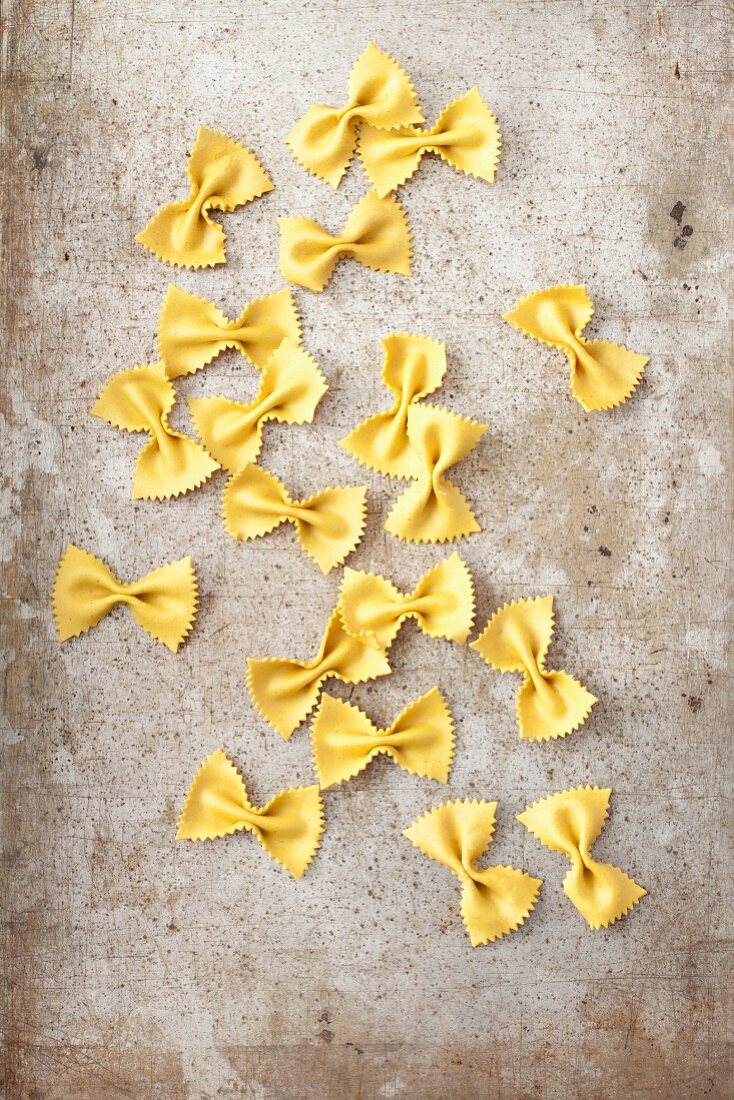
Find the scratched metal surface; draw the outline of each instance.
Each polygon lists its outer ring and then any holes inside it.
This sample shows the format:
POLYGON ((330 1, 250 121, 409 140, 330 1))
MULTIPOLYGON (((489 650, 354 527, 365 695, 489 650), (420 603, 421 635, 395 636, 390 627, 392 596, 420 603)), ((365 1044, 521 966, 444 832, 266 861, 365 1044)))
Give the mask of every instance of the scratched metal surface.
MULTIPOLYGON (((731 733, 727 721, 730 645, 731 155, 732 4, 715 2, 361 3, 114 0, 7 0, 3 7, 4 452, 2 837, 4 1096, 14 1098, 339 1098, 726 1096, 731 1085, 731 733), (253 711, 245 691, 246 655, 312 655, 336 595, 338 577, 322 578, 284 529, 250 546, 227 539, 217 519, 222 478, 174 503, 131 503, 131 466, 142 443, 87 415, 96 391, 117 369, 153 358, 156 317, 168 280, 216 300, 233 316, 250 297, 278 288, 276 214, 309 213, 335 231, 366 184, 358 164, 335 194, 292 162, 282 138, 312 101, 341 101, 348 67, 370 37, 397 55, 414 77, 427 118, 476 81, 500 119, 505 149, 494 188, 428 160, 401 194, 415 232, 415 278, 381 276, 344 262, 324 295, 297 291, 307 342, 332 385, 312 427, 269 427, 264 459, 298 493, 366 477, 335 442, 368 412, 385 407, 378 338, 412 329, 447 341, 450 368, 441 400, 490 423, 488 437, 456 473, 484 528, 458 547, 477 577, 479 623, 508 598, 554 592, 559 623, 551 664, 575 672, 602 700, 584 728, 558 745, 521 744, 513 720, 517 678, 496 676, 470 652, 405 629, 393 649, 394 675, 351 696, 382 722, 434 683, 445 689, 458 720, 458 755, 447 790, 380 763, 326 797, 327 832, 311 871, 296 884, 246 836, 202 846, 174 844, 174 820, 197 763, 221 745, 240 763, 256 800, 312 776, 306 727, 286 745, 253 711), (458 884, 399 835, 414 816, 448 794, 500 800, 492 862, 511 862, 546 880, 536 911, 520 932, 472 951, 458 916, 458 884), (184 161, 199 122, 219 127, 253 147, 271 171, 278 190, 226 219, 229 264, 215 271, 173 273, 132 240, 158 205, 185 192, 184 161), (47 603, 54 569, 67 539, 100 554, 126 579, 190 552, 198 565, 202 603, 191 641, 173 658, 120 612, 63 649, 56 641, 47 603), (596 850, 634 875, 650 892, 630 918, 593 935, 561 892, 563 861, 534 842, 513 818, 532 798, 579 781, 613 786, 613 814, 596 850), (499 316, 526 290, 569 280, 587 281, 597 308, 589 331, 652 355, 638 395, 610 415, 587 416, 569 396, 565 362, 506 327, 499 316)), ((384 571, 406 589, 442 552, 400 545, 381 530, 394 487, 371 475, 368 535, 350 563, 384 571)), ((178 392, 254 394, 255 374, 232 352, 178 392)))

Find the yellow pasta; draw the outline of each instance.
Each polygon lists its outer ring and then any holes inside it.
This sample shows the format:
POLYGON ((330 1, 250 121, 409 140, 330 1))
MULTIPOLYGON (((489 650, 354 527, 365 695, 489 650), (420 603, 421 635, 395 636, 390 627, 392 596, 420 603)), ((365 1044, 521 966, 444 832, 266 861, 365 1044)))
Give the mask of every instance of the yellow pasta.
POLYGON ((347 702, 324 693, 313 723, 311 734, 315 772, 323 789, 353 777, 365 769, 377 755, 388 755, 401 768, 415 775, 447 783, 450 772, 454 749, 453 720, 449 709, 439 690, 434 688, 420 698, 410 703, 386 730, 378 729, 364 712, 347 702))
POLYGON ((311 423, 318 404, 329 386, 314 359, 304 350, 285 339, 272 354, 263 370, 258 396, 248 405, 220 396, 189 399, 189 408, 198 434, 210 455, 226 470, 233 472, 256 460, 261 450, 263 425, 269 421, 293 424, 311 423))
POLYGON ((407 433, 407 414, 412 404, 437 390, 443 381, 446 369, 445 345, 439 341, 413 334, 392 334, 381 341, 385 352, 382 379, 397 397, 391 410, 373 415, 356 427, 340 444, 349 454, 368 467, 388 476, 403 478, 419 478, 421 471, 420 455, 414 450, 407 433))
POLYGON ((321 104, 312 106, 285 139, 295 159, 310 172, 334 187, 338 186, 354 154, 358 126, 363 121, 380 128, 390 128, 419 122, 423 120, 410 79, 397 62, 370 42, 353 66, 349 78, 348 101, 341 109, 321 104))
POLYGON ((205 840, 228 836, 240 831, 250 831, 272 859, 281 865, 296 879, 300 879, 312 860, 319 846, 323 828, 323 803, 317 785, 286 789, 276 795, 262 808, 255 808, 249 800, 244 782, 234 765, 222 749, 214 752, 200 767, 189 789, 178 824, 176 839, 181 840, 205 840))
POLYGON ((220 224, 211 217, 211 210, 230 211, 272 190, 274 186, 262 165, 250 150, 222 133, 200 127, 187 164, 187 172, 192 188, 187 199, 168 204, 158 211, 135 239, 166 263, 190 268, 210 267, 225 262, 225 234, 220 224))
POLYGON ((581 335, 595 310, 584 285, 563 285, 535 292, 522 299, 504 318, 527 335, 547 345, 562 350, 571 363, 571 387, 573 395, 587 412, 609 409, 627 400, 639 383, 649 358, 608 341, 587 340, 581 335))
POLYGON ((481 530, 468 502, 462 493, 445 475, 450 468, 470 453, 487 430, 487 426, 442 408, 429 405, 411 405, 407 415, 407 431, 410 442, 419 458, 421 471, 412 484, 396 500, 384 525, 385 530, 405 541, 418 543, 450 541, 481 530))
POLYGON ((520 600, 507 605, 494 613, 480 637, 470 644, 491 666, 501 672, 521 672, 525 676, 517 695, 516 707, 520 736, 533 741, 562 737, 575 730, 584 722, 597 700, 584 686, 564 671, 549 671, 544 666, 554 629, 553 596, 542 598, 520 600))
POLYGON ((308 661, 285 659, 260 659, 248 658, 248 687, 253 703, 268 723, 287 740, 308 716, 318 701, 323 681, 331 676, 350 684, 365 682, 390 673, 391 669, 386 654, 364 640, 350 636, 343 628, 338 608, 332 613, 316 657, 308 661))
POLYGON ((441 804, 416 819, 403 833, 423 854, 447 867, 461 882, 461 915, 473 947, 492 942, 513 931, 523 924, 534 907, 542 881, 531 877, 521 870, 509 866, 477 867, 477 863, 492 842, 495 824, 497 802, 459 800, 441 804))
POLYGON ((563 881, 563 890, 593 930, 606 927, 627 914, 647 892, 616 866, 594 860, 590 849, 602 831, 609 811, 611 788, 580 787, 552 794, 528 806, 517 818, 543 845, 566 856, 572 864, 563 881))
POLYGON ((226 531, 236 539, 247 540, 266 535, 284 522, 293 522, 301 548, 318 564, 324 574, 343 562, 358 544, 363 534, 366 500, 366 486, 352 486, 327 488, 302 501, 294 501, 280 481, 272 474, 256 465, 247 465, 229 480, 224 492, 223 512, 226 531))
POLYGON ((474 590, 470 572, 458 554, 454 553, 425 573, 411 594, 400 593, 391 582, 380 575, 345 568, 340 594, 339 606, 344 626, 351 635, 369 639, 380 648, 387 649, 393 642, 406 618, 414 618, 422 631, 430 637, 445 638, 463 644, 471 631, 474 614, 474 590))
POLYGON ((292 292, 287 288, 254 300, 244 307, 238 318, 230 320, 214 303, 169 284, 158 323, 158 347, 167 375, 171 379, 194 373, 205 367, 226 349, 236 349, 258 368, 263 368, 274 351, 287 339, 297 346, 301 341, 300 320, 292 292))
POLYGON ((366 173, 377 193, 383 196, 403 185, 417 170, 424 153, 434 153, 460 172, 477 177, 490 183, 494 181, 500 154, 501 137, 496 119, 475 86, 470 91, 447 106, 432 127, 423 129, 414 126, 383 130, 366 125, 361 128, 359 136, 359 151, 366 173))
POLYGON ((198 595, 196 577, 191 558, 187 557, 156 569, 136 582, 122 583, 102 560, 72 544, 68 544, 58 566, 52 593, 53 616, 61 643, 92 629, 117 605, 127 606, 136 623, 154 638, 175 653, 191 630, 196 615, 198 595))
POLYGON ((91 411, 92 415, 97 416, 113 426, 132 432, 148 432, 151 438, 137 457, 132 494, 132 499, 164 499, 193 490, 206 481, 219 466, 198 442, 169 426, 168 415, 176 402, 175 392, 162 364, 136 366, 120 372, 104 387, 91 411))
POLYGON ((281 236, 279 264, 282 276, 287 281, 318 292, 322 291, 332 277, 335 266, 341 257, 350 257, 372 270, 410 276, 411 270, 412 238, 406 215, 400 203, 392 196, 381 199, 373 192, 368 192, 352 209, 340 234, 333 236, 311 219, 300 217, 283 217, 278 219, 281 236))

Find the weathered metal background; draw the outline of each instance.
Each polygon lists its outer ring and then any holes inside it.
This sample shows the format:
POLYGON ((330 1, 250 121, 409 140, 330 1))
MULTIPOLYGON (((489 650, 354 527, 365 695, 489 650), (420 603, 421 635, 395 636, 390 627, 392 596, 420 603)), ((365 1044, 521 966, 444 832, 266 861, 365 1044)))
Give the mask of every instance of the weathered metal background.
MULTIPOLYGON (((718 2, 435 2, 8 0, 3 4, 4 461, 3 472, 4 721, 2 810, 5 1097, 27 1100, 223 1097, 354 1100, 358 1098, 720 1096, 731 1095, 731 729, 726 704, 732 665, 727 597, 730 544, 732 3, 718 2), (257 800, 312 776, 306 727, 286 744, 255 715, 244 688, 246 655, 312 655, 336 596, 338 577, 322 578, 285 529, 250 546, 229 540, 218 519, 222 477, 175 503, 131 503, 132 461, 143 443, 87 415, 96 392, 117 369, 154 358, 156 319, 169 280, 237 310, 251 297, 278 288, 276 214, 309 213, 335 231, 367 185, 358 164, 336 194, 292 162, 282 138, 312 101, 341 102, 349 65, 370 38, 397 55, 415 80, 427 118, 476 82, 499 117, 505 144, 496 187, 462 177, 430 157, 401 194, 415 232, 415 278, 406 281, 344 263, 323 295, 297 292, 307 342, 332 384, 313 427, 269 427, 264 459, 298 493, 365 476, 335 442, 367 413, 385 406, 379 336, 410 329, 446 340, 450 366, 441 401, 490 423, 488 437, 456 473, 484 528, 459 546, 478 579, 479 622, 510 597, 554 592, 559 626, 551 664, 575 672, 602 700, 587 725, 560 745, 521 744, 514 724, 515 677, 494 675, 472 652, 405 630, 393 650, 394 676, 351 694, 380 721, 435 682, 445 690, 458 718, 458 753, 449 789, 415 779, 383 761, 326 797, 328 824, 320 854, 302 882, 290 881, 247 836, 202 846, 174 844, 174 822, 196 765, 218 745, 236 757, 257 800), (536 911, 522 930, 493 946, 471 950, 459 918, 457 883, 400 836, 403 826, 446 795, 500 799, 492 862, 512 862, 546 879, 536 911), (213 272, 173 272, 132 240, 158 205, 186 192, 185 157, 199 123, 216 126, 251 145, 274 175, 276 191, 226 219, 229 264, 213 272), (189 552, 198 564, 202 602, 192 639, 175 658, 119 613, 63 648, 56 642, 48 602, 55 566, 68 539, 101 555, 126 579, 189 552), (513 816, 540 794, 584 781, 614 786, 613 814, 597 848, 650 890, 631 917, 594 935, 562 894, 563 862, 531 839, 513 816), (556 281, 587 281, 597 309, 590 331, 653 356, 636 397, 614 413, 588 417, 570 397, 563 358, 521 337, 499 318, 520 294, 556 281)), ((385 571, 406 589, 442 551, 400 545, 381 530, 394 485, 370 476, 369 532, 351 564, 385 571)), ((232 352, 178 392, 254 395, 256 372, 232 352)))

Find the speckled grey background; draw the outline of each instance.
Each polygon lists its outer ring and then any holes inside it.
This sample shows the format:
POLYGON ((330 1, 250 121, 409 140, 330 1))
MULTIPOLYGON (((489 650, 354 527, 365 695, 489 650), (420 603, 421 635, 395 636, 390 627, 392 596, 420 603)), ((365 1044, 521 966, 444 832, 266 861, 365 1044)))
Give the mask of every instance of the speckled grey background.
MULTIPOLYGON (((224 1097, 268 1100, 730 1096, 731 956, 730 622, 731 148, 732 4, 720 2, 432 2, 9 0, 3 6, 4 455, 2 548, 5 686, 2 811, 5 1097, 15 1100, 224 1097), (456 761, 448 789, 414 778, 382 760, 353 782, 326 794, 327 829, 319 855, 301 883, 289 879, 247 835, 200 847, 174 843, 175 819, 197 763, 220 745, 239 762, 256 800, 312 777, 307 728, 285 743, 254 713, 245 690, 245 657, 314 654, 340 578, 322 578, 286 528, 250 546, 227 538, 217 517, 223 477, 174 503, 131 503, 132 461, 143 442, 87 415, 98 389, 118 369, 154 358, 156 318, 169 280, 216 300, 233 316, 249 298, 278 288, 276 215, 313 214, 334 232, 367 184, 358 163, 336 194, 293 163, 282 138, 312 101, 343 102, 349 65, 372 37, 413 75, 427 119, 476 82, 498 116, 505 142, 496 186, 465 178, 430 157, 401 195, 415 233, 414 279, 391 278, 344 262, 323 295, 296 290, 306 341, 332 386, 312 427, 268 426, 264 460, 298 494, 366 477, 335 442, 368 413, 386 407, 379 337, 411 329, 446 341, 450 367, 440 400, 491 425, 486 438, 456 473, 484 529, 457 546, 476 576, 480 625, 500 602, 525 595, 555 593, 558 627, 550 664, 576 673, 601 699, 587 725, 560 744, 520 743, 512 704, 519 679, 493 673, 470 650, 427 639, 409 625, 392 650, 394 676, 348 694, 382 723, 434 683, 445 691, 459 723, 456 761), (500 800, 492 862, 511 862, 546 880, 537 909, 521 931, 473 951, 459 919, 457 882, 400 836, 416 814, 449 795, 500 800), (196 559, 203 601, 191 640, 175 658, 117 611, 86 637, 58 646, 47 602, 55 568, 67 539, 100 554, 126 579, 188 552, 196 559), (159 204, 186 193, 185 158, 199 123, 220 127, 256 150, 278 189, 224 220, 230 262, 216 271, 175 273, 132 239, 159 204), (595 852, 618 863, 650 890, 632 915, 609 930, 592 934, 560 890, 565 861, 539 846, 513 818, 532 798, 580 781, 613 786, 613 813, 595 852), (587 416, 570 397, 564 359, 505 326, 500 316, 522 293, 560 281, 586 281, 597 309, 588 334, 625 342, 652 358, 639 393, 614 413, 587 416)), ((399 544, 381 530, 395 487, 369 474, 369 532, 349 564, 384 571, 407 590, 442 551, 399 544)), ((233 352, 177 390, 252 397, 257 374, 233 352)))

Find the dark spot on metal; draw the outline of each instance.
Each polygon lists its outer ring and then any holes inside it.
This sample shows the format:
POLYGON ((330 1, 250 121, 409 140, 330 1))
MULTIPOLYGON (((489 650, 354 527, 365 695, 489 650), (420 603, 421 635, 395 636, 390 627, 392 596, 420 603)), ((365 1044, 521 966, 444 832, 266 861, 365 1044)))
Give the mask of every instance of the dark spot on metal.
POLYGON ((688 706, 694 714, 698 713, 701 709, 703 704, 702 698, 697 696, 689 696, 687 699, 688 706))
POLYGON ((680 80, 681 79, 681 75, 678 62, 676 62, 674 70, 674 74, 676 78, 676 79, 680 80))
POLYGON ((33 169, 40 173, 47 166, 48 160, 48 149, 34 148, 32 151, 33 169))
POLYGON ((688 208, 681 201, 677 201, 670 212, 670 217, 679 225, 681 224, 684 212, 688 208))
POLYGON ((607 558, 612 556, 612 551, 607 547, 602 545, 598 547, 598 553, 607 558))
MULTIPOLYGON (((679 234, 675 236, 673 243, 673 247, 681 251, 685 249, 688 239, 693 235, 693 228, 689 223, 682 226, 679 234)), ((680 227, 686 207, 682 202, 678 201, 670 212, 670 216, 680 227)), ((685 290, 690 288, 684 284, 685 290)))

